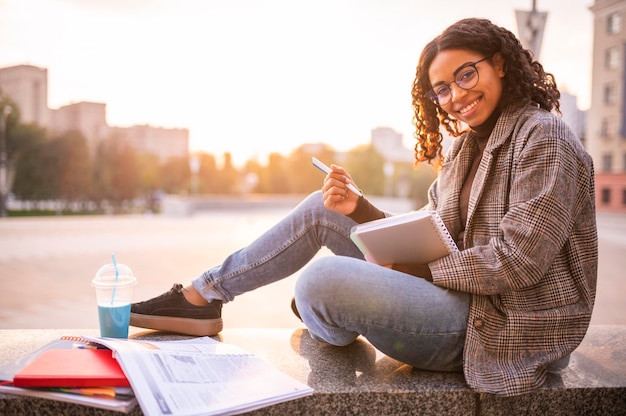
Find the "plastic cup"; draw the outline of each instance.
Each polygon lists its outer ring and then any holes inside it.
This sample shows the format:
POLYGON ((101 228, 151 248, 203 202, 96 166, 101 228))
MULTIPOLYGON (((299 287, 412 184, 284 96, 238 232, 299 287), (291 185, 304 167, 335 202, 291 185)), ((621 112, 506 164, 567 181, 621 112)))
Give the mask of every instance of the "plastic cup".
POLYGON ((130 307, 133 288, 136 284, 136 279, 131 270, 128 266, 117 263, 117 278, 116 275, 116 266, 113 264, 108 264, 101 267, 92 281, 92 285, 96 290, 96 295, 98 311, 100 332, 102 337, 123 338, 127 338, 130 318, 130 307))

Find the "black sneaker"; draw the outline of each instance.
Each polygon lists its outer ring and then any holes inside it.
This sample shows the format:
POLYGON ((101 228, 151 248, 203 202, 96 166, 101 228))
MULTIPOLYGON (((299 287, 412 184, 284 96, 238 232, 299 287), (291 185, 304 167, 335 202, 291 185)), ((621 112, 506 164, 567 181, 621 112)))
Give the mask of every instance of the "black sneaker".
POLYGON ((174 284, 171 290, 150 300, 131 304, 130 325, 138 327, 198 336, 210 336, 218 333, 224 328, 221 316, 222 302, 218 300, 214 300, 205 306, 194 306, 186 300, 182 292, 183 288, 182 284, 174 284))

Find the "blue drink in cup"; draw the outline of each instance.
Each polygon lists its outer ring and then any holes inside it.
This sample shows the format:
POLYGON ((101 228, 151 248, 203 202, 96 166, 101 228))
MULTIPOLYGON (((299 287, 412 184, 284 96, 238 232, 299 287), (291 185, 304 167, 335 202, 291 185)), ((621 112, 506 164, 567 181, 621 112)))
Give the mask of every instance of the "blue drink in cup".
POLYGON ((102 337, 127 338, 128 334, 130 313, 130 303, 120 305, 98 305, 98 311, 100 332, 102 337))
POLYGON ((107 264, 99 269, 91 283, 96 289, 96 295, 98 310, 100 333, 101 337, 127 338, 128 334, 130 315, 130 309, 132 290, 136 283, 136 279, 129 267, 122 264, 107 264))

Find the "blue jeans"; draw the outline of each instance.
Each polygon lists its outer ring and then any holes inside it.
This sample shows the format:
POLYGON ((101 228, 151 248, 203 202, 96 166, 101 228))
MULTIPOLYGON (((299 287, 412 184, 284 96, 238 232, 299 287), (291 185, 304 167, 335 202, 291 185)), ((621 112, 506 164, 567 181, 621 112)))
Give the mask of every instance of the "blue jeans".
POLYGON ((311 194, 283 219, 248 246, 229 255, 221 265, 211 268, 192 282, 206 300, 220 299, 226 303, 241 294, 289 276, 306 266, 296 283, 296 302, 300 315, 314 338, 339 346, 348 345, 361 335, 379 350, 390 357, 421 369, 440 371, 461 371, 462 357, 470 299, 468 294, 441 288, 423 279, 366 262, 362 254, 349 237, 350 229, 356 223, 349 218, 323 207, 321 191, 311 194), (323 257, 307 265, 323 245, 336 255, 323 257))

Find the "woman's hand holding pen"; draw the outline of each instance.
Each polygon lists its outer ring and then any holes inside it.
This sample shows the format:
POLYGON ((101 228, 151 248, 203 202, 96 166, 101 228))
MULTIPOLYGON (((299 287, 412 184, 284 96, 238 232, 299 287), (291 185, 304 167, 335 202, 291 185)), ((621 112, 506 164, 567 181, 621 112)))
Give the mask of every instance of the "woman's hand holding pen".
POLYGON ((350 175, 341 167, 333 164, 331 167, 331 172, 327 174, 324 180, 324 184, 322 188, 324 205, 327 208, 342 214, 347 215, 353 212, 356 208, 359 197, 356 193, 348 189, 349 184, 354 184, 350 175))

